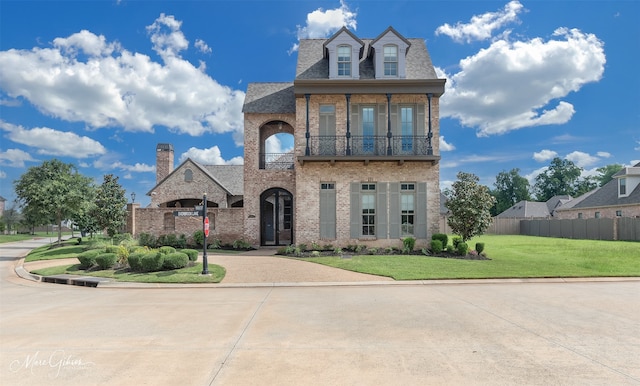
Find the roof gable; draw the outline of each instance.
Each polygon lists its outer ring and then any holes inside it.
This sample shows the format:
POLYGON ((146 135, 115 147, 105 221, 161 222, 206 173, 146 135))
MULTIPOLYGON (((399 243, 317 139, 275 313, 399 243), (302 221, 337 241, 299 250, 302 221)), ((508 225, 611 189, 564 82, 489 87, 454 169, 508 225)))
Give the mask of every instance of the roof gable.
POLYGON ((214 165, 204 166, 188 158, 183 162, 164 178, 153 187, 146 195, 151 196, 152 192, 162 188, 162 185, 167 181, 172 178, 178 173, 190 167, 195 168, 224 190, 228 194, 234 196, 243 195, 243 173, 244 167, 241 165, 214 165))

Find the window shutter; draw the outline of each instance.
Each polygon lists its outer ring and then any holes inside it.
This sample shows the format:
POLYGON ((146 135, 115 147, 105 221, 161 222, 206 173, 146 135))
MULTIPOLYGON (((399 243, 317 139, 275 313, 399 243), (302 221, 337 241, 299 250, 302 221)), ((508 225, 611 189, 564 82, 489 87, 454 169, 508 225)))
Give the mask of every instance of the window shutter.
POLYGON ((389 200, 389 238, 393 239, 400 238, 400 224, 401 220, 400 201, 400 184, 396 182, 389 184, 390 195, 389 200))
POLYGON ((351 182, 350 203, 350 235, 351 239, 358 239, 362 232, 361 220, 360 197, 360 182, 351 182))
POLYGON ((415 131, 415 135, 419 136, 423 136, 427 134, 426 130, 425 129, 425 105, 423 104, 418 104, 417 107, 417 115, 416 119, 417 125, 414 129, 415 131))
POLYGON ((354 135, 362 135, 362 128, 360 122, 360 106, 356 104, 352 104, 354 105, 351 105, 351 115, 350 130, 353 136, 354 135))
POLYGON ((335 190, 331 189, 320 189, 320 239, 336 239, 336 197, 335 190))
POLYGON ((388 216, 387 212, 388 208, 387 199, 387 183, 378 183, 376 186, 376 237, 380 239, 384 239, 388 238, 387 234, 388 222, 388 216))
POLYGON ((392 104, 391 107, 391 120, 392 132, 394 136, 400 136, 401 134, 399 131, 399 124, 398 109, 398 105, 396 104, 392 104))
POLYGON ((387 107, 386 105, 380 104, 381 105, 377 105, 377 113, 378 119, 376 123, 377 125, 376 131, 377 135, 386 136, 387 130, 387 117, 386 113, 387 107))
POLYGON ((427 235, 427 185, 425 182, 417 183, 416 202, 416 214, 414 231, 416 239, 426 239, 427 235))

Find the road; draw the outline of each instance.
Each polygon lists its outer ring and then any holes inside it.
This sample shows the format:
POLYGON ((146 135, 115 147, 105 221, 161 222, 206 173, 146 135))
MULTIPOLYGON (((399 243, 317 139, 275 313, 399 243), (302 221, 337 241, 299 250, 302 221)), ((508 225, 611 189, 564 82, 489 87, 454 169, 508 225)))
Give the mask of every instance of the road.
POLYGON ((640 378, 640 280, 632 280, 499 282, 437 283, 334 285, 314 285, 184 288, 91 288, 34 282, 17 277, 13 269, 19 257, 38 244, 33 241, 0 245, 0 383, 4 385, 422 385, 426 384, 507 385, 639 385, 640 378))

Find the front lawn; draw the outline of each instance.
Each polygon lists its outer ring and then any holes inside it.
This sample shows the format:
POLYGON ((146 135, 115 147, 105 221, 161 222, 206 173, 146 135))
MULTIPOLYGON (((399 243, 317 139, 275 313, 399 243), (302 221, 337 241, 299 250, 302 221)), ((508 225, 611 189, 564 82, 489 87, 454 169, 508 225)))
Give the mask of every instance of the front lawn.
POLYGON ((305 258, 304 260, 353 271, 391 277, 396 280, 491 278, 588 277, 623 276, 640 276, 640 243, 634 242, 562 239, 526 236, 486 235, 472 239, 468 244, 473 249, 476 242, 484 242, 486 255, 492 260, 462 260, 413 255, 354 256, 350 258, 330 257, 305 258))

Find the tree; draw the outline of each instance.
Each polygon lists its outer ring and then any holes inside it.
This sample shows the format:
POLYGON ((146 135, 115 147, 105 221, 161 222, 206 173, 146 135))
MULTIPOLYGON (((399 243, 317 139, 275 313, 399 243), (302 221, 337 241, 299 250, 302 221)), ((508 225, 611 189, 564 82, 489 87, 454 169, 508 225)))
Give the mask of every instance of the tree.
POLYGON ((457 175, 458 180, 452 184, 452 189, 445 190, 445 194, 449 200, 444 204, 450 211, 451 215, 448 219, 448 223, 454 233, 459 234, 464 242, 475 236, 481 234, 487 229, 491 222, 490 208, 495 204, 495 198, 491 196, 487 187, 478 184, 479 178, 472 173, 459 172, 457 175))
POLYGON ((95 216, 96 222, 101 229, 106 229, 109 237, 112 237, 122 229, 125 224, 126 216, 126 205, 127 201, 125 195, 126 191, 118 182, 118 177, 109 174, 104 176, 103 183, 97 189, 95 203, 95 216))
POLYGON ((529 183, 527 179, 519 175, 519 168, 515 168, 508 172, 502 171, 496 176, 495 189, 490 194, 496 198, 496 203, 492 209, 492 215, 498 215, 518 202, 531 199, 529 191, 530 187, 529 183))
POLYGON ((535 196, 538 201, 546 201, 556 195, 565 195, 574 196, 576 191, 576 185, 581 175, 582 169, 575 165, 572 161, 555 157, 546 171, 536 176, 534 187, 535 196))
POLYGON ((3 214, 2 219, 2 223, 6 230, 10 233, 16 230, 18 225, 22 219, 21 213, 12 205, 12 206, 6 209, 3 214))
POLYGON ((33 225, 40 225, 48 223, 54 219, 58 226, 58 245, 61 245, 62 231, 62 220, 73 218, 86 200, 91 188, 91 180, 87 177, 80 175, 72 164, 67 164, 55 159, 43 162, 40 166, 30 167, 20 178, 14 182, 16 194, 24 216, 33 225))
POLYGON ((612 180, 613 175, 619 172, 623 167, 623 165, 617 164, 611 164, 603 167, 597 168, 596 171, 600 174, 595 177, 598 183, 598 186, 603 186, 607 183, 612 180))

